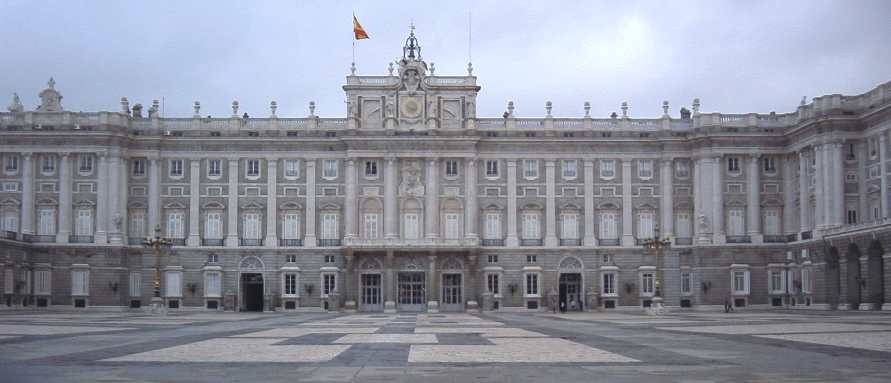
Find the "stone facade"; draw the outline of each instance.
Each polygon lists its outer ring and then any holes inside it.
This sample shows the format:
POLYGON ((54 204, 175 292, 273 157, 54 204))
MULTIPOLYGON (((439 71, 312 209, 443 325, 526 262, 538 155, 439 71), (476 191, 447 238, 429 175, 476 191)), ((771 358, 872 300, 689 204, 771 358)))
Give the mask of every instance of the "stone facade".
POLYGON ((512 102, 499 119, 476 116, 477 81, 469 64, 466 76, 439 76, 422 58, 413 34, 401 60, 384 76, 349 75, 343 88, 348 100, 346 118, 319 118, 311 102, 307 118, 278 117, 274 100, 268 118, 241 116, 234 100, 231 118, 202 118, 197 100, 192 118, 161 118, 157 100, 146 110, 122 97, 119 112, 76 113, 64 110, 53 80, 40 94, 41 106, 26 111, 16 94, 7 112, 0 113, 0 226, 0 265, 6 308, 26 305, 127 308, 146 307, 154 294, 155 252, 142 244, 146 237, 164 238, 172 245, 160 251, 160 294, 170 309, 422 311, 585 309, 645 307, 661 294, 669 307, 700 307, 721 304, 869 309, 882 307, 891 297, 886 248, 891 248, 887 171, 888 131, 891 126, 891 82, 858 96, 826 95, 785 114, 740 114, 702 113, 698 99, 676 119, 665 102, 659 118, 631 118, 625 102, 620 115, 593 119, 586 104, 582 118, 554 118, 548 101, 543 118, 516 118, 512 102), (653 250, 655 242, 672 246, 653 250))

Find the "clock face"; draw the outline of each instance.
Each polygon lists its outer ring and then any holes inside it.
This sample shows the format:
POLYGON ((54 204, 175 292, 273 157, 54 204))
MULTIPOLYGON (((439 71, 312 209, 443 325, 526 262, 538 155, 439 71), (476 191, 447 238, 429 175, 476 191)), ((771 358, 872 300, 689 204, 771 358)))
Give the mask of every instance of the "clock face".
POLYGON ((400 106, 402 116, 408 118, 417 118, 421 116, 422 110, 421 103, 415 98, 406 97, 401 99, 400 106))

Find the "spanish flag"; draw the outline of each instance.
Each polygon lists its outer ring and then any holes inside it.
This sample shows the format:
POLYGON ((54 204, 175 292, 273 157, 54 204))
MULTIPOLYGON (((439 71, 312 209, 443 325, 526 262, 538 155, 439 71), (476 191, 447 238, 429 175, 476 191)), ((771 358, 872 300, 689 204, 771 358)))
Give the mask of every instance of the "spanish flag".
POLYGON ((364 30, 354 14, 353 17, 353 29, 355 40, 368 39, 369 39, 369 37, 365 30, 364 30))

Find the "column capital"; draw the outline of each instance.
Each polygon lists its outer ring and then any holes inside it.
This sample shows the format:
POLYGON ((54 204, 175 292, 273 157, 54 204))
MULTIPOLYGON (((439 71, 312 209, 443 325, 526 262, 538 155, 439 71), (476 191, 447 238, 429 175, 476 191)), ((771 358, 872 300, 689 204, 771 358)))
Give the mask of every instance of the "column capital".
POLYGON ((634 159, 628 158, 623 158, 621 159, 623 167, 628 166, 626 167, 630 167, 633 160, 634 159))
POLYGON ((439 157, 433 156, 435 157, 427 157, 426 159, 428 167, 429 166, 433 166, 437 165, 438 161, 439 161, 439 157))
POLYGON ((345 165, 349 167, 351 167, 355 166, 356 159, 352 157, 348 157, 345 161, 345 165))
POLYGON ((307 168, 314 168, 316 165, 316 163, 314 159, 305 159, 305 164, 307 168))
POLYGON ((593 168, 594 166, 594 160, 592 159, 584 159, 583 161, 584 167, 589 167, 593 168))
POLYGON ((555 167, 556 163, 556 160, 550 159, 546 160, 545 161, 545 166, 548 167, 555 167))
POLYGON ((388 165, 392 165, 396 163, 397 157, 394 155, 388 155, 386 156, 385 157, 385 161, 386 161, 388 165))
POLYGON ((472 166, 476 166, 479 159, 475 157, 469 157, 464 159, 467 165, 472 166))
POLYGON ((59 154, 62 159, 67 159, 71 154, 71 152, 65 151, 61 152, 59 154))
POLYGON ((506 161, 505 159, 507 167, 516 167, 516 164, 517 160, 515 159, 507 159, 506 161))
POLYGON ((30 157, 32 157, 34 153, 31 151, 24 151, 26 152, 21 152, 21 155, 26 159, 30 159, 30 157))
POLYGON ((277 168, 278 162, 278 160, 276 159, 267 159, 267 166, 270 168, 277 168))
POLYGON ((750 158, 753 160, 759 160, 762 155, 762 153, 758 152, 753 152, 755 153, 750 153, 750 158))

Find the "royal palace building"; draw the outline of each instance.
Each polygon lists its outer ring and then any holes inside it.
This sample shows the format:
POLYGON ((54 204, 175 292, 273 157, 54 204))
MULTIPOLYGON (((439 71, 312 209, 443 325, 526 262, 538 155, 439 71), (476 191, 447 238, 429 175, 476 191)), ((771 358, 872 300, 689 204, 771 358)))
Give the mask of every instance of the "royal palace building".
POLYGON ((64 109, 53 79, 39 95, 40 106, 27 111, 17 96, 0 118, 0 273, 4 308, 147 309, 153 300, 157 274, 160 301, 170 310, 281 310, 405 311, 645 309, 659 297, 671 311, 715 306, 856 309, 891 309, 891 201, 889 197, 889 130, 891 126, 891 81, 863 94, 818 96, 787 113, 729 114, 702 112, 698 99, 674 117, 666 100, 661 117, 632 119, 626 102, 609 118, 593 118, 585 102, 582 117, 553 117, 549 101, 541 118, 517 118, 510 102, 503 116, 485 118, 475 115, 479 86, 469 64, 466 75, 442 76, 424 61, 413 33, 403 49, 403 56, 384 76, 348 75, 343 89, 347 99, 346 118, 319 118, 312 102, 307 117, 279 117, 273 100, 267 117, 248 117, 233 100, 231 117, 203 117, 197 100, 191 118, 160 117, 158 100, 145 110, 122 97, 117 112, 72 112, 64 109))

